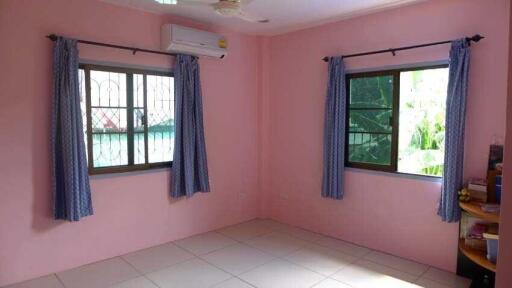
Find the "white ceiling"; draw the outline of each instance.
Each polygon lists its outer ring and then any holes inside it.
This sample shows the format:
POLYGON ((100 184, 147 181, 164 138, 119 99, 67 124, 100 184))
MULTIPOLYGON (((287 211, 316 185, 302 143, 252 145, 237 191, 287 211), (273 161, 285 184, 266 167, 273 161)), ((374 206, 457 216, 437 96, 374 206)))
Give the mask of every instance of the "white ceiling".
MULTIPOLYGON (((244 11, 270 19, 270 23, 252 23, 234 18, 228 18, 218 15, 209 6, 191 5, 162 5, 153 0, 101 0, 108 3, 125 6, 159 14, 170 14, 184 17, 208 24, 213 24, 248 34, 263 35, 275 35, 340 20, 393 8, 423 1, 426 0, 241 0, 249 2, 244 4, 244 11)), ((217 0, 200 0, 204 2, 215 3, 217 0)))

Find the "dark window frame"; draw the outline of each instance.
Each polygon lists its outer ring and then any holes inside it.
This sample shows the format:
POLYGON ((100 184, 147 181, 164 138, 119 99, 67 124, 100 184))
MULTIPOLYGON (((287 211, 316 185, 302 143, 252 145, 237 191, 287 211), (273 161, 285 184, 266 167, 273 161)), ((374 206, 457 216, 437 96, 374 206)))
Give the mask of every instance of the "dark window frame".
POLYGON ((400 73, 404 72, 433 69, 448 68, 449 64, 438 64, 433 65, 417 66, 402 68, 371 71, 365 72, 347 73, 345 81, 346 85, 346 105, 345 150, 345 167, 395 173, 398 174, 404 174, 436 178, 441 178, 437 176, 398 172, 398 150, 400 103, 400 73), (351 79, 370 77, 374 77, 378 76, 393 76, 393 101, 391 121, 391 140, 390 165, 381 165, 369 163, 357 162, 353 162, 349 161, 349 146, 350 122, 350 87, 351 79))
POLYGON ((102 65, 81 63, 78 68, 84 70, 85 78, 86 107, 87 127, 86 131, 87 143, 88 169, 88 173, 91 175, 129 172, 155 169, 172 168, 172 161, 149 163, 148 143, 147 98, 147 76, 151 75, 159 76, 174 77, 174 73, 147 69, 130 68, 102 65), (91 91, 90 72, 91 70, 126 74, 126 78, 127 128, 127 135, 128 165, 121 165, 102 167, 94 167, 92 135, 91 98, 91 91), (143 79, 144 91, 143 95, 144 107, 144 132, 145 155, 145 163, 141 164, 134 164, 134 128, 133 113, 134 109, 133 100, 133 74, 139 74, 143 75, 143 79))

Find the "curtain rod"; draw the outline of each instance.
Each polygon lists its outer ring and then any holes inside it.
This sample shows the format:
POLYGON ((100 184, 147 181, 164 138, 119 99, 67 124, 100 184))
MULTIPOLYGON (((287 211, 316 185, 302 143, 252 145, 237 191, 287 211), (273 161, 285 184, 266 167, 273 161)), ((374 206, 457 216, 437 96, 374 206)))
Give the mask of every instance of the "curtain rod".
MULTIPOLYGON (((348 58, 362 56, 377 54, 386 53, 392 53, 393 56, 395 56, 397 51, 407 50, 412 49, 425 47, 438 45, 451 43, 454 40, 449 40, 445 41, 435 42, 429 43, 416 45, 393 48, 386 49, 360 53, 344 55, 340 56, 343 58, 348 58)), ((471 41, 475 42, 479 42, 480 40, 486 38, 478 34, 474 35, 474 36, 465 38, 468 42, 470 45, 471 41)), ((327 56, 321 59, 325 62, 328 62, 329 58, 327 56)))
MULTIPOLYGON (((112 44, 108 43, 97 42, 86 40, 77 39, 75 40, 79 43, 90 45, 98 46, 107 47, 126 50, 132 51, 134 55, 138 52, 140 52, 156 54, 172 56, 177 56, 177 54, 175 53, 164 52, 155 50, 151 50, 134 47, 125 46, 112 44)), ((56 41, 60 36, 55 34, 51 34, 46 36, 48 38, 53 41, 56 41)))

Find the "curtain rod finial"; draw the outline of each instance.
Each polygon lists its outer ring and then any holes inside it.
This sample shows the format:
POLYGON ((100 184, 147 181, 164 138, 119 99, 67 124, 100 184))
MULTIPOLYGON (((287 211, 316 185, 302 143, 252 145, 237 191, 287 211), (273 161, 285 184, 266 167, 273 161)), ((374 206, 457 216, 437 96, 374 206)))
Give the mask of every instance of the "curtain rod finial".
POLYGON ((51 35, 47 35, 46 37, 53 41, 56 41, 58 38, 58 36, 54 34, 49 34, 51 35))
POLYGON ((321 59, 325 62, 328 62, 329 61, 329 57, 325 56, 327 57, 325 57, 321 59))
POLYGON ((479 35, 481 34, 477 34, 475 35, 470 39, 475 42, 479 42, 481 40, 485 38, 486 37, 479 35))

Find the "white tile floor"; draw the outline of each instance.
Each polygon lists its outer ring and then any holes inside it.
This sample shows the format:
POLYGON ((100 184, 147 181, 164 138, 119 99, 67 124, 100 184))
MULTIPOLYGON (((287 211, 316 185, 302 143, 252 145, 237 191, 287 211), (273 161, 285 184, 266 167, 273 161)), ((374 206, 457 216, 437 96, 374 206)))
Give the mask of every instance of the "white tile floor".
POLYGON ((221 288, 349 288, 398 288, 413 287, 436 288, 456 288, 469 287, 469 280, 432 267, 355 245, 350 243, 279 223, 271 220, 253 220, 247 222, 147 249, 10 286, 8 288, 204 288, 208 287, 221 288))

